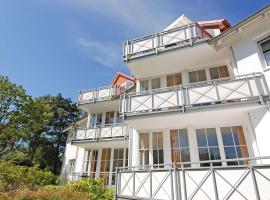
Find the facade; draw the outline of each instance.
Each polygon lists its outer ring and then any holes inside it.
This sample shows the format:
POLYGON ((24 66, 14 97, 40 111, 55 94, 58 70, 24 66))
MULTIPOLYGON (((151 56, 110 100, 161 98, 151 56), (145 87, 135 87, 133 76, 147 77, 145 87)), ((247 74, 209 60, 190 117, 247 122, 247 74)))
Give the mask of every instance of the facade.
POLYGON ((270 199, 270 147, 270 100, 269 96, 270 76, 270 6, 267 6, 233 26, 223 19, 195 23, 183 15, 162 32, 125 42, 124 47, 124 62, 133 74, 135 78, 120 74, 115 76, 112 86, 95 90, 80 92, 78 99, 79 106, 88 113, 87 129, 78 129, 70 134, 72 139, 67 144, 63 173, 69 179, 75 179, 83 176, 92 177, 103 177, 107 185, 115 185, 117 199, 250 199, 270 199), (121 84, 116 83, 121 78, 121 84))

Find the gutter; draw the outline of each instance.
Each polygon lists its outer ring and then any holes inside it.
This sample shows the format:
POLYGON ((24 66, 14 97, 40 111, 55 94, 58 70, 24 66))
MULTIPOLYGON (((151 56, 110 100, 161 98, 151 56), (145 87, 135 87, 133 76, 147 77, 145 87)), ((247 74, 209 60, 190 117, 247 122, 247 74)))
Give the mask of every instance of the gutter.
POLYGON ((258 11, 254 13, 248 17, 244 19, 235 25, 226 30, 219 35, 209 40, 208 44, 213 44, 217 42, 219 40, 233 33, 238 29, 243 26, 255 20, 259 17, 263 17, 265 13, 270 12, 270 4, 269 4, 258 11))

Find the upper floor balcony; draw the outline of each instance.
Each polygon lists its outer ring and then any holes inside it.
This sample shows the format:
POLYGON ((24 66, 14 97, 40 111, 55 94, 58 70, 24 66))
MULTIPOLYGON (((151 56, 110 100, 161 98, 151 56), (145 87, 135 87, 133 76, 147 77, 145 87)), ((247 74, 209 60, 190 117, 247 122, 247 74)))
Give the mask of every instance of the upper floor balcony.
POLYGON ((78 95, 78 104, 81 105, 81 104, 94 103, 104 101, 111 100, 117 96, 121 95, 120 94, 120 87, 112 85, 110 85, 108 86, 102 87, 93 89, 85 90, 80 91, 78 95))
POLYGON ((141 92, 124 94, 121 97, 121 108, 120 112, 126 117, 147 115, 151 114, 168 112, 179 111, 184 112, 182 113, 213 107, 228 105, 235 105, 251 103, 262 104, 267 100, 269 100, 269 90, 263 74, 259 73, 250 74, 207 81, 188 84, 184 84, 177 86, 141 92))
POLYGON ((124 60, 128 68, 133 72, 134 76, 138 79, 157 76, 164 74, 174 73, 186 69, 191 69, 200 66, 209 66, 214 64, 212 63, 227 63, 229 59, 229 54, 226 50, 216 51, 212 46, 208 44, 208 40, 213 37, 199 25, 197 23, 194 23, 171 29, 165 31, 140 38, 128 41, 124 43, 123 54, 124 60), (197 59, 194 59, 195 55, 197 59))
POLYGON ((127 125, 123 124, 112 124, 108 125, 99 125, 95 127, 91 127, 86 129, 81 128, 77 128, 77 129, 74 133, 72 139, 72 143, 75 145, 84 147, 85 143, 90 143, 94 142, 94 143, 102 141, 122 140, 124 140, 128 138, 129 134, 129 128, 127 125))
POLYGON ((124 61, 128 62, 133 59, 142 57, 154 54, 158 54, 166 51, 185 46, 189 45, 193 45, 193 44, 202 40, 208 39, 213 37, 199 25, 197 23, 193 23, 187 25, 171 29, 136 39, 128 41, 124 43, 124 48, 123 53, 124 61))

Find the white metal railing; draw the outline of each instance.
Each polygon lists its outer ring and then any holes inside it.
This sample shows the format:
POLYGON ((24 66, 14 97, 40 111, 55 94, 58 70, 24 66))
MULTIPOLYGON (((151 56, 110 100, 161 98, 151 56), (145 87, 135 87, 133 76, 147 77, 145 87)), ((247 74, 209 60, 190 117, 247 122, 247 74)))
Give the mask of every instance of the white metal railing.
POLYGON ((187 25, 175 28, 158 33, 157 33, 144 37, 128 41, 124 43, 123 52, 124 61, 127 61, 131 59, 148 55, 153 54, 158 54, 159 52, 166 51, 170 49, 187 45, 193 45, 193 43, 203 39, 208 39, 212 37, 212 36, 199 25, 196 23, 192 23, 187 25))
POLYGON ((107 86, 94 89, 80 91, 77 98, 78 102, 78 104, 94 103, 99 101, 103 101, 110 100, 114 97, 120 95, 120 87, 119 87, 111 85, 109 86, 107 86))
POLYGON ((172 200, 213 199, 217 200, 222 199, 246 199, 251 200, 270 199, 270 194, 269 190, 270 186, 270 156, 265 157, 249 158, 204 161, 198 162, 190 162, 170 164, 157 165, 130 167, 117 169, 116 177, 116 199, 138 199, 161 200, 172 200), (241 162, 246 163, 242 165, 232 166, 214 166, 214 163, 221 162, 241 162), (188 165, 191 166, 195 164, 201 164, 203 163, 210 163, 210 167, 184 167, 188 165), (266 164, 256 164, 261 162, 266 164))
POLYGON ((122 94, 120 101, 121 101, 120 112, 126 116, 146 114, 179 110, 183 112, 193 109, 210 106, 217 106, 226 104, 241 103, 253 101, 264 103, 265 98, 269 96, 269 90, 263 74, 261 73, 252 73, 254 74, 241 75, 241 76, 225 78, 214 80, 182 85, 154 90, 134 93, 122 94))
POLYGON ((81 128, 77 128, 77 129, 74 133, 72 140, 73 143, 77 141, 86 141, 84 140, 91 141, 105 140, 122 139, 128 137, 129 133, 129 129, 127 125, 123 124, 110 124, 112 125, 107 125, 99 126, 92 128, 83 129, 81 128))

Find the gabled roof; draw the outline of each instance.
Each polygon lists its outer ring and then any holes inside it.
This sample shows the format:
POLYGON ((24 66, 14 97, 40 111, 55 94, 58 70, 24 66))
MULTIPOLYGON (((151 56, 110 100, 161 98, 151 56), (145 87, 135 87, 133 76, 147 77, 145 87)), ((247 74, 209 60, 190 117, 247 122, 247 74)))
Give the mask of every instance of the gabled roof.
POLYGON ((165 29, 164 31, 175 28, 182 26, 183 26, 193 23, 193 21, 187 17, 183 14, 184 15, 182 15, 172 23, 166 28, 165 29))
POLYGON ((133 77, 125 74, 121 72, 117 72, 114 77, 111 84, 114 85, 120 76, 121 77, 122 77, 135 83, 135 80, 137 80, 133 77))
POLYGON ((230 28, 223 32, 219 35, 215 37, 210 40, 209 39, 209 44, 213 44, 217 42, 219 40, 231 35, 232 34, 236 31, 240 29, 246 25, 252 22, 261 17, 265 17, 270 10, 270 5, 268 5, 263 8, 259 10, 253 14, 246 18, 241 21, 235 25, 230 27, 230 28))

